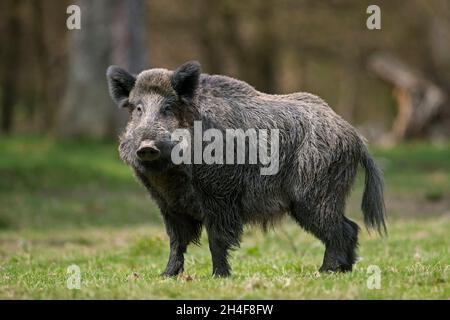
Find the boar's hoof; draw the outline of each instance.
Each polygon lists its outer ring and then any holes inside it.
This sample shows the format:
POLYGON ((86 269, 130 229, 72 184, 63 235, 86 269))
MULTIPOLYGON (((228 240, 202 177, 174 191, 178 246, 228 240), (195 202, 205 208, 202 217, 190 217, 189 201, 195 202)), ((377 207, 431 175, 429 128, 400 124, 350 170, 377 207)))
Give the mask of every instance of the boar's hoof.
POLYGON ((222 278, 229 277, 231 275, 230 271, 225 269, 226 270, 214 270, 213 273, 213 277, 218 278, 222 278))
POLYGON ((346 272, 351 272, 352 270, 352 266, 350 265, 322 265, 320 269, 319 268, 319 272, 323 273, 327 273, 346 272))
POLYGON ((160 274, 163 277, 175 277, 177 276, 183 272, 183 270, 178 271, 172 270, 169 271, 165 271, 160 274))
POLYGON ((160 276, 167 277, 174 277, 178 275, 184 271, 184 270, 183 266, 168 266, 164 272, 160 274, 162 275, 160 276))

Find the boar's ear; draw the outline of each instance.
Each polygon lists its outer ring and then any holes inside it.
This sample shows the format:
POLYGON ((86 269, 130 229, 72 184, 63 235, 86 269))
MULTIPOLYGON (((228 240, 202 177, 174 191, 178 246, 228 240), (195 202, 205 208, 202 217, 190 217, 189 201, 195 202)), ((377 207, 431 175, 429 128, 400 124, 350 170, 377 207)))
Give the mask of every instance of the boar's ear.
POLYGON ((107 76, 109 91, 110 95, 113 100, 119 107, 123 107, 127 101, 129 96, 130 91, 133 89, 136 79, 135 77, 123 69, 119 67, 115 66, 110 66, 107 70, 107 76))
POLYGON ((171 80, 171 84, 173 88, 180 97, 188 100, 192 99, 198 86, 199 78, 201 72, 201 68, 199 62, 195 61, 188 61, 176 69, 173 73, 171 80))

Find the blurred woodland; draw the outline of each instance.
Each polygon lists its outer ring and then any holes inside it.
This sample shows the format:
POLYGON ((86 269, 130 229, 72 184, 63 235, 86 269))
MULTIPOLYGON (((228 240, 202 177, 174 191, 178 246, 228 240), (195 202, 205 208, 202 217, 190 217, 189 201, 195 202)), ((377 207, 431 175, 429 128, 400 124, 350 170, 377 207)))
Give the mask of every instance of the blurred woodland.
POLYGON ((413 139, 448 139, 450 133, 450 0, 377 1, 337 0, 322 1, 304 0, 268 0, 262 1, 214 0, 171 1, 155 0, 94 0, 65 1, 57 0, 2 0, 0 4, 0 39, 1 43, 0 82, 0 122, 2 134, 31 133, 48 134, 58 137, 85 136, 99 138, 114 137, 125 124, 127 113, 116 108, 108 96, 105 74, 108 65, 116 64, 136 73, 145 68, 160 67, 172 69, 189 59, 201 61, 203 72, 225 74, 246 81, 261 91, 280 94, 301 91, 311 92, 324 98, 336 112, 356 126, 370 139, 389 143, 413 139), (68 30, 66 26, 67 8, 72 3, 81 7, 81 30, 68 30), (372 3, 381 7, 381 30, 368 30, 366 26, 367 8, 372 3))

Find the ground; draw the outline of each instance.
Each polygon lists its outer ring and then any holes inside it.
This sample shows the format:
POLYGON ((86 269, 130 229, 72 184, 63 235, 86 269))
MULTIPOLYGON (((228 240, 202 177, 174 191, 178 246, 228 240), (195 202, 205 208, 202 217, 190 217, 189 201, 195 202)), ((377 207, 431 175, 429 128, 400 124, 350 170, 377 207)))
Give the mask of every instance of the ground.
POLYGON ((389 236, 385 239, 367 232, 363 227, 360 206, 363 175, 359 177, 349 202, 348 213, 362 227, 359 252, 360 258, 353 273, 343 274, 318 274, 324 249, 320 242, 305 232, 288 219, 266 233, 256 228, 247 228, 240 249, 232 253, 233 276, 227 280, 211 278, 211 263, 205 234, 201 246, 190 246, 186 259, 186 272, 178 278, 168 279, 158 276, 165 266, 168 253, 168 240, 157 209, 127 168, 119 161, 115 143, 85 140, 59 142, 50 138, 36 137, 0 138, 0 298, 68 298, 211 299, 323 299, 404 299, 450 299, 450 293, 450 145, 446 143, 433 145, 419 143, 400 146, 389 150, 372 150, 385 173, 389 236), (73 265, 80 269, 81 289, 68 289, 76 277, 68 267, 73 265), (380 289, 373 288, 378 276, 378 269, 380 289))

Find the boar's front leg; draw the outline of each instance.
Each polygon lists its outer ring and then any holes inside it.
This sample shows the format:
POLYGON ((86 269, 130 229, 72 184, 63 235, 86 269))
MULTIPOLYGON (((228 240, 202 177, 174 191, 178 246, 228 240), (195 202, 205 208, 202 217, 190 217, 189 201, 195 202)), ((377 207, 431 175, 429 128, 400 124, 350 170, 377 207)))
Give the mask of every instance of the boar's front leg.
POLYGON ((173 212, 163 213, 164 221, 167 233, 170 239, 170 253, 168 262, 165 271, 161 274, 164 276, 175 276, 184 271, 184 254, 187 250, 187 246, 192 242, 197 243, 199 240, 201 234, 202 222, 195 219, 185 214, 178 214, 173 212))
POLYGON ((231 249, 239 246, 240 240, 243 230, 243 225, 239 216, 236 210, 229 207, 227 208, 215 206, 204 210, 205 223, 205 227, 207 231, 210 250, 212 259, 213 271, 213 276, 218 277, 228 277, 230 274, 230 266, 228 262, 228 251, 231 249))

